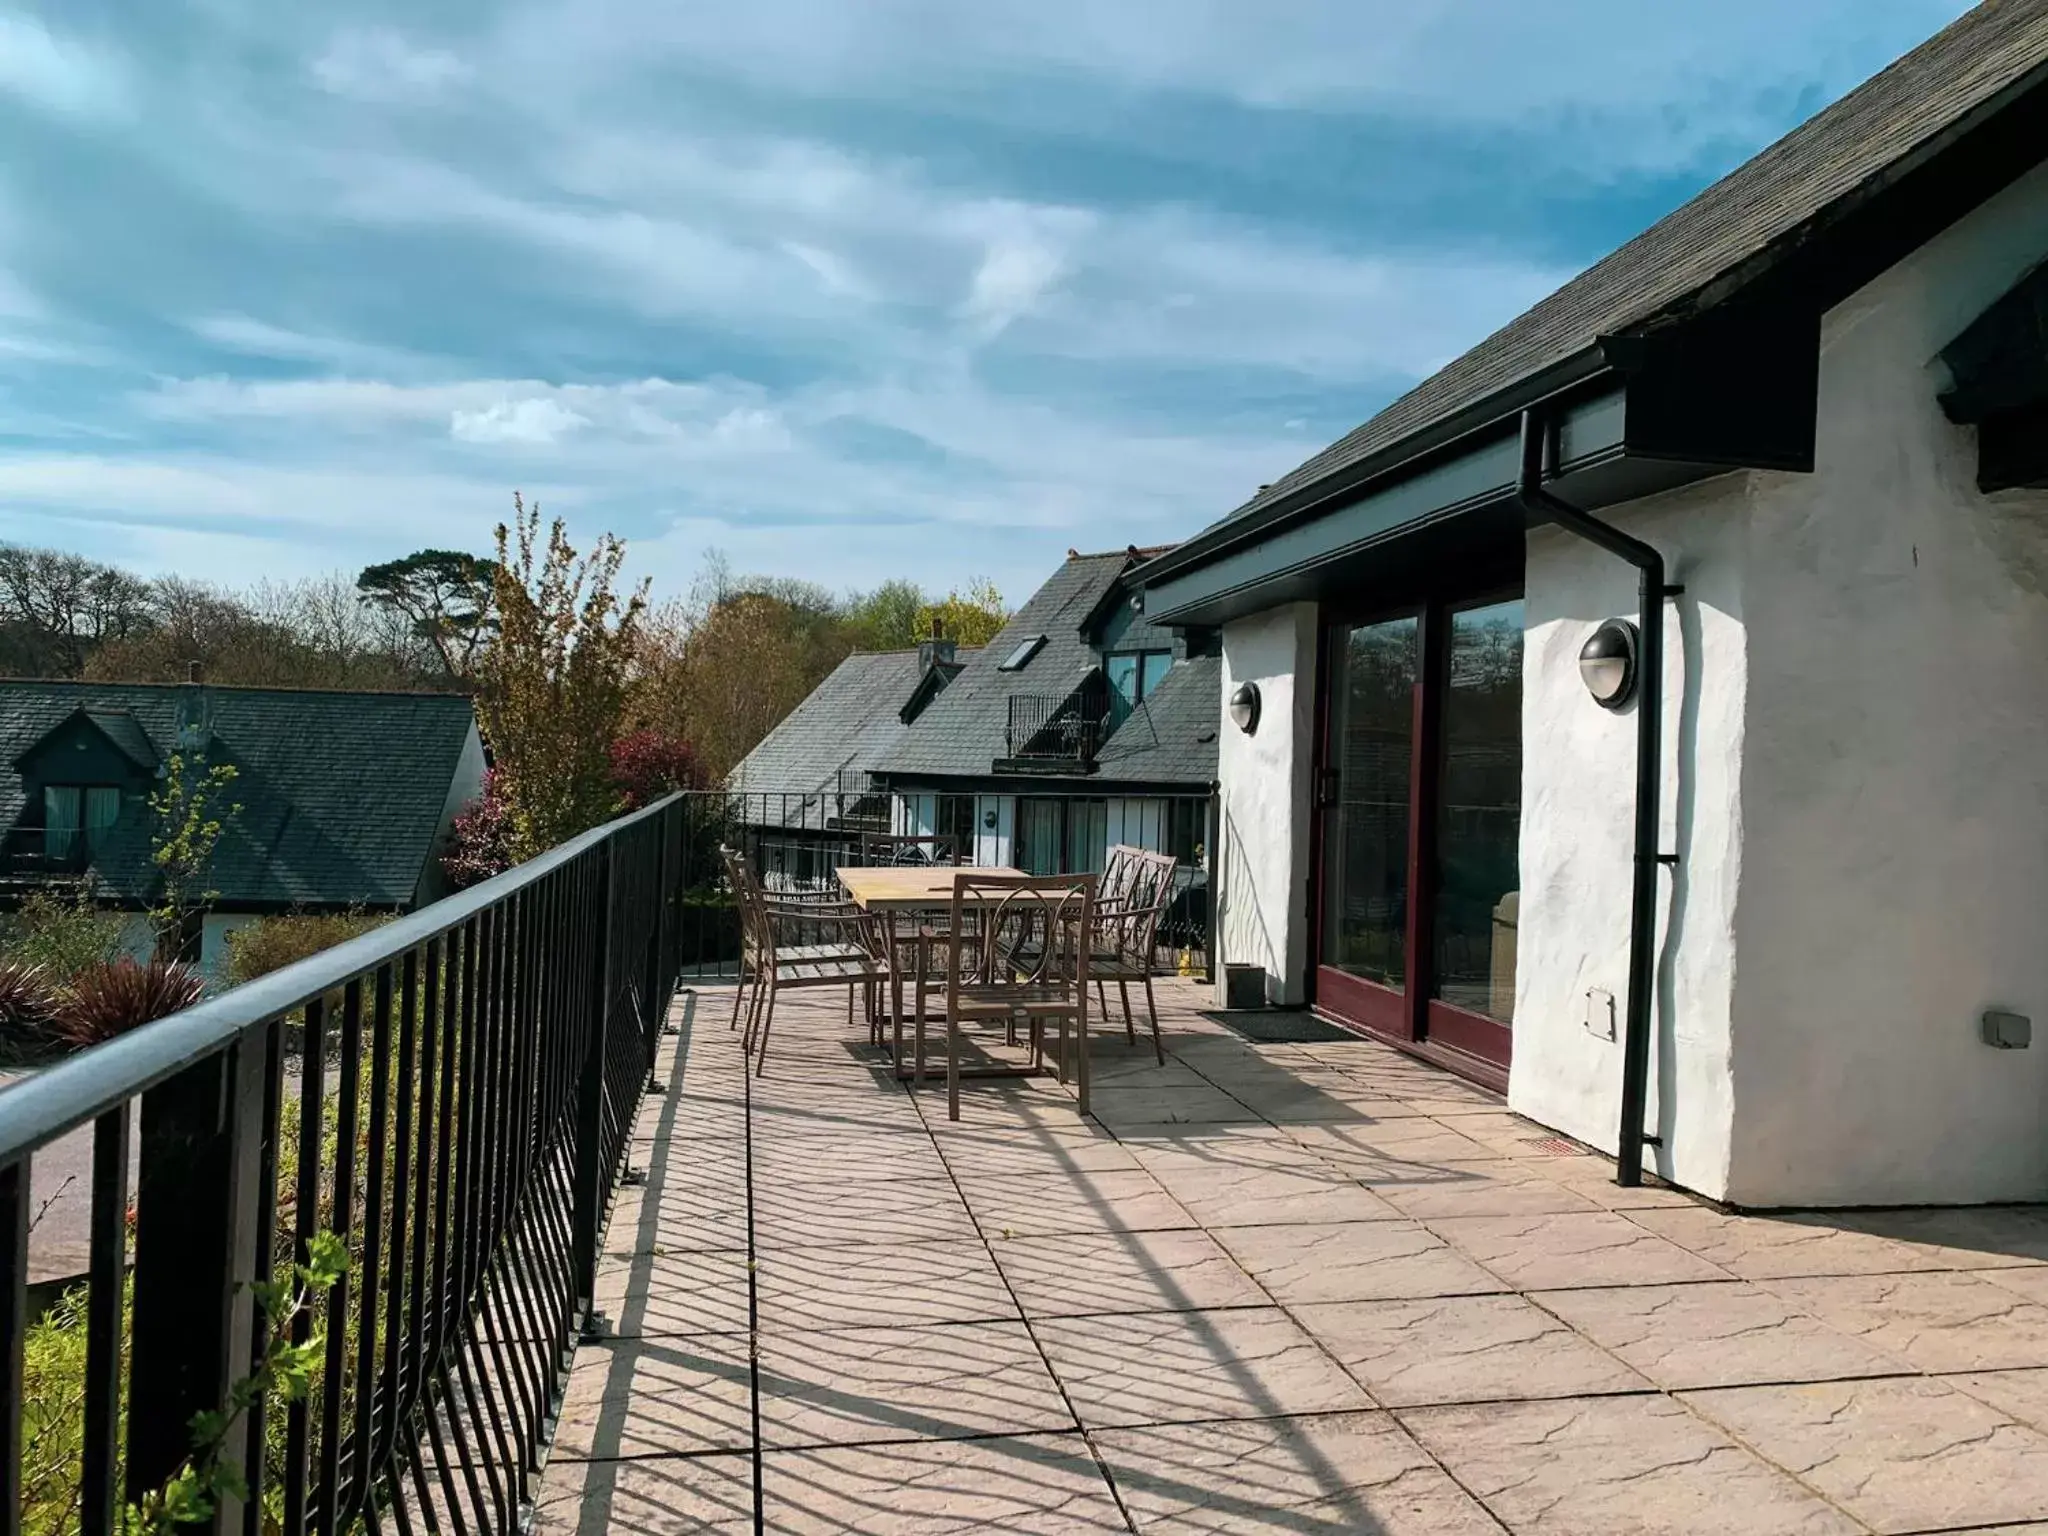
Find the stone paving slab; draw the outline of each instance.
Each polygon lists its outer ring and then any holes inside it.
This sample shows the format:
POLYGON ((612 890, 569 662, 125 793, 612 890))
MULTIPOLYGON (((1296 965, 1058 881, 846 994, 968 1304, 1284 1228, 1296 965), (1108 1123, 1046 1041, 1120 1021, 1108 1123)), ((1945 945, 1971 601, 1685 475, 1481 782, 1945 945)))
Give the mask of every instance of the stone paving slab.
POLYGON ((1034 1333, 1087 1428, 1320 1413, 1373 1407, 1370 1398, 1295 1321, 1277 1307, 1204 1312, 1156 1313, 1047 1320, 1034 1324, 1034 1333))
POLYGON ((2048 1438, 1941 1381, 1920 1378, 1735 1388, 1686 1394, 1681 1399, 1811 1486, 1879 1532, 1917 1532, 2048 1517, 2048 1438))
POLYGON ((994 1258, 1026 1316, 1033 1318, 1208 1309, 1269 1305, 1270 1297, 1211 1235, 1198 1229, 1068 1234, 993 1242, 994 1258))
POLYGON ((1125 1503, 1142 1532, 1238 1532, 1263 1530, 1314 1533, 1371 1533, 1375 1536, 1497 1536, 1501 1528, 1389 1415, 1370 1412, 1108 1430, 1095 1438, 1125 1503))
POLYGON ((578 1352, 534 1523, 545 1532, 752 1530, 757 1476, 767 1531, 1164 1531, 1583 1536, 1653 1533, 2048 1532, 2048 1209, 1751 1215, 1719 1211, 1669 1188, 1618 1189, 1610 1161, 1553 1138, 1481 1090, 1367 1041, 1254 1046, 1207 1016, 1203 994, 1171 980, 1159 988, 1168 1068, 1112 1026, 1100 1036, 1093 1117, 1051 1079, 963 1083, 960 1120, 947 1119, 943 1081, 903 1086, 829 993, 784 1000, 765 1077, 749 1076, 718 993, 702 999, 693 1039, 664 1048, 659 1076, 680 1087, 636 1116, 631 1160, 648 1178, 616 1198, 597 1287, 619 1337, 578 1352))
POLYGON ((1092 1532, 1127 1532, 1129 1528, 1087 1441, 1078 1435, 1048 1435, 770 1452, 764 1456, 765 1528, 778 1534, 885 1533, 889 1536, 949 1536, 953 1533, 1002 1532, 1030 1536, 1077 1536, 1092 1532))
POLYGON ((1519 1536, 1765 1536, 1853 1536, 1858 1524, 1676 1401, 1660 1397, 1603 1398, 1417 1409, 1401 1413, 1398 1418, 1456 1479, 1519 1536))

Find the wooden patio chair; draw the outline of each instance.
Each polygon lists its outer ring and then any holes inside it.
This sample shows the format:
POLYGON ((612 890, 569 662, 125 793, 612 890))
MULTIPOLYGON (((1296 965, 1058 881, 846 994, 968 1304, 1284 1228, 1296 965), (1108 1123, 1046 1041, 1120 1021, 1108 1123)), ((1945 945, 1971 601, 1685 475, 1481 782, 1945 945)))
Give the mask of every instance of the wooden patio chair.
MULTIPOLYGON (((1071 1028, 1081 1111, 1088 1109, 1088 985, 1096 877, 1089 875, 1043 877, 986 875, 965 871, 955 877, 945 942, 945 1020, 949 1119, 958 1120, 962 1030, 976 1023, 999 1024, 1011 1040, 1020 1024, 1026 1029, 1035 1064, 1043 1065, 1046 1025, 1058 1025, 1057 1063, 1063 1080, 1066 1076, 1071 1028)), ((916 1042, 921 1073, 924 1041, 916 1042)))
POLYGON ((742 1049, 756 1054, 756 1075, 763 1071, 776 998, 784 990, 847 986, 849 1024, 858 998, 865 995, 872 1023, 880 992, 889 977, 888 947, 872 916, 848 902, 782 902, 762 886, 741 854, 724 849, 727 872, 740 902, 743 938, 741 983, 735 1002, 734 1027, 738 1023, 750 971, 754 988, 742 1049))
POLYGON ((1155 1053, 1161 1066, 1165 1061, 1152 981, 1155 972, 1157 929, 1173 899, 1177 860, 1169 854, 1135 851, 1120 902, 1104 902, 1097 908, 1090 962, 1104 1013, 1108 1009, 1103 984, 1112 980, 1118 983, 1128 1038, 1135 1044, 1136 1034, 1128 987, 1136 980, 1144 987, 1155 1053))

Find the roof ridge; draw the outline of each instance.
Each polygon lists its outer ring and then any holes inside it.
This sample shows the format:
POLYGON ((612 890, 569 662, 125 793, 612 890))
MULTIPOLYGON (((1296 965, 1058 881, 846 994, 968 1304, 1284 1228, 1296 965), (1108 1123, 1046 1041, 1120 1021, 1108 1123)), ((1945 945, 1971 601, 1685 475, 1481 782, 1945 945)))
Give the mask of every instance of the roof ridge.
POLYGON ((0 675, 0 688, 15 686, 91 689, 130 689, 169 692, 196 687, 215 691, 256 694, 453 699, 474 704, 474 695, 450 689, 378 689, 223 683, 214 682, 107 680, 35 677, 0 675))

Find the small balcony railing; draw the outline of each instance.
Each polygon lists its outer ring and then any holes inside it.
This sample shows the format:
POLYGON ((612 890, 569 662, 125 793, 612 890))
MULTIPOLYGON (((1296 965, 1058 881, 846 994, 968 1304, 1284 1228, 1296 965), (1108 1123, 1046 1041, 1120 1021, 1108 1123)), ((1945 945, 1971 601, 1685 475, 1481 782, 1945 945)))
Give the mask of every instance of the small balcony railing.
POLYGON ((1105 679, 1096 672, 1070 693, 1059 695, 1014 695, 1009 699, 1005 755, 992 766, 996 772, 1094 772, 1099 749, 1111 726, 1111 695, 1105 679))

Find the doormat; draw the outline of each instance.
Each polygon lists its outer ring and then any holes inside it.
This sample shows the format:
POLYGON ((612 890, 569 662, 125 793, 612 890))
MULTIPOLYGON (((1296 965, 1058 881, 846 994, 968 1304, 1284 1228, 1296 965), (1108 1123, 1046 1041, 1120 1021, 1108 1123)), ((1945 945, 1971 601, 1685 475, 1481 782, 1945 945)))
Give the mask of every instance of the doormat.
POLYGON ((1261 1011, 1222 1011, 1204 1012, 1202 1016, 1221 1024, 1243 1038, 1256 1043, 1317 1043, 1333 1041, 1353 1041, 1363 1043, 1358 1036, 1318 1018, 1306 1011, 1261 1011))

